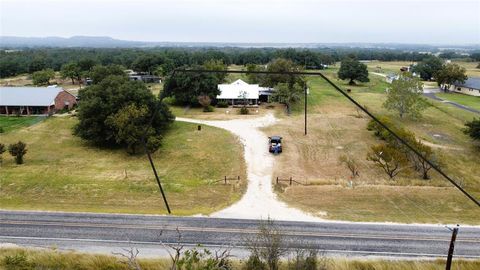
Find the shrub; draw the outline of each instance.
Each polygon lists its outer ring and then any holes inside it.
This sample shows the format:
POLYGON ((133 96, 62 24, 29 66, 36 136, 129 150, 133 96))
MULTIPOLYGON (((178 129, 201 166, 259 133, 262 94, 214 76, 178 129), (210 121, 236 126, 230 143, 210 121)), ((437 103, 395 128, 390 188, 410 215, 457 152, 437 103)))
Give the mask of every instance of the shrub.
POLYGON ((197 250, 196 248, 188 250, 183 253, 181 257, 176 263, 176 268, 172 269, 199 270, 226 270, 233 269, 231 264, 230 257, 228 250, 221 252, 216 251, 214 255, 209 249, 197 250))
POLYGON ((216 106, 219 108, 228 108, 229 104, 228 106, 228 102, 224 101, 219 101, 216 106))
POLYGON ((2 127, 0 127, 0 134, 5 132, 4 128, 2 127))
POLYGON ((266 264, 260 259, 258 255, 252 254, 251 254, 245 264, 244 267, 245 270, 266 270, 267 268, 266 264))
POLYGON ((10 144, 8 148, 9 152, 15 159, 16 164, 23 164, 23 156, 27 153, 26 144, 21 141, 18 141, 18 142, 14 144, 10 144))
POLYGON ((307 252, 306 250, 297 250, 294 258, 288 261, 288 265, 287 269, 290 270, 316 270, 320 267, 318 267, 317 252, 316 250, 312 250, 307 252))
POLYGON ((249 114, 249 111, 247 107, 241 107, 240 112, 240 114, 245 115, 249 114))
MULTIPOLYGON (((374 133, 374 135, 383 140, 388 140, 392 135, 382 126, 374 120, 370 120, 367 126, 367 130, 375 132, 374 133)), ((384 124, 390 128, 392 128, 393 124, 393 123, 390 118, 386 117, 387 116, 383 116, 378 118, 380 122, 384 123, 384 124)))
POLYGON ((466 128, 464 129, 464 133, 468 135, 473 139, 476 140, 480 140, 480 118, 478 119, 473 119, 472 121, 468 122, 465 124, 466 128))
POLYGON ((214 111, 214 107, 210 105, 207 106, 203 108, 203 112, 213 112, 214 111))
POLYGON ((372 146, 370 150, 367 154, 367 160, 374 162, 378 167, 382 168, 387 175, 392 179, 405 168, 407 161, 405 154, 388 144, 380 144, 372 146))
POLYGON ((339 157, 339 161, 340 163, 345 165, 348 168, 352 175, 352 178, 354 178, 357 176, 359 176, 359 166, 357 162, 353 157, 347 155, 343 155, 339 157))
POLYGON ((5 151, 6 151, 5 146, 4 144, 0 143, 0 165, 2 162, 3 158, 2 156, 5 151))
POLYGON ((4 264, 6 270, 11 270, 9 269, 16 270, 23 270, 32 269, 32 267, 31 263, 27 260, 27 256, 23 253, 17 253, 17 254, 10 256, 5 256, 3 260, 3 266, 4 264))
MULTIPOLYGON (((286 244, 281 234, 279 229, 272 220, 269 219, 261 222, 259 228, 259 232, 251 237, 246 239, 246 245, 250 251, 250 257, 254 256, 252 263, 258 259, 270 270, 279 270, 280 261, 281 257, 287 253, 287 249, 286 244)), ((265 269, 263 268, 251 268, 254 269, 265 269)))

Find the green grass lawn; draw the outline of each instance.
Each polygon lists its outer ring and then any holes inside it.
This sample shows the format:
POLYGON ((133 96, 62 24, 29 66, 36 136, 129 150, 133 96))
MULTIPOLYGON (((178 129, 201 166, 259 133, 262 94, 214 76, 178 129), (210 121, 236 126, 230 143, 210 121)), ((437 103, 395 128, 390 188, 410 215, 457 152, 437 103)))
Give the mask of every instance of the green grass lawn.
POLYGON ((46 118, 42 116, 23 116, 19 117, 13 116, 0 116, 0 129, 3 129, 3 132, 8 132, 35 124, 46 118))
MULTIPOLYGON (((28 152, 25 157, 25 165, 15 165, 13 159, 5 154, 0 170, 0 206, 5 209, 23 209, 133 213, 166 213, 164 205, 148 161, 144 155, 130 156, 122 149, 99 149, 72 135, 72 128, 78 119, 72 117, 52 117, 39 124, 3 134, 0 141, 6 144, 21 140, 27 143, 28 152)), ((175 122, 164 138, 162 148, 152 155, 165 189, 173 215, 207 214, 223 208, 240 198, 245 188, 245 164, 243 160, 243 150, 236 137, 224 130, 206 126, 199 133, 194 124, 175 122), (229 185, 218 184, 212 182, 221 179, 225 176, 241 176, 242 182, 229 185)))
POLYGON ((478 110, 480 110, 480 97, 466 95, 462 94, 454 93, 438 93, 435 95, 443 99, 458 103, 465 106, 478 110))

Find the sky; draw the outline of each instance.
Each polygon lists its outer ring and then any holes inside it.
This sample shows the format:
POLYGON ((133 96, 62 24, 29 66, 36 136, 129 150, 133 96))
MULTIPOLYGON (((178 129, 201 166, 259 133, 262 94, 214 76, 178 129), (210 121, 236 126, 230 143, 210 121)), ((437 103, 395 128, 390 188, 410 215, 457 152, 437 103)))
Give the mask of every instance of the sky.
POLYGON ((189 42, 250 42, 309 43, 341 43, 352 42, 375 43, 468 44, 480 44, 480 0, 354 0, 177 0, 29 0, 0 0, 0 35, 7 36, 41 37, 50 36, 70 37, 78 35, 89 36, 107 36, 123 40, 189 42))

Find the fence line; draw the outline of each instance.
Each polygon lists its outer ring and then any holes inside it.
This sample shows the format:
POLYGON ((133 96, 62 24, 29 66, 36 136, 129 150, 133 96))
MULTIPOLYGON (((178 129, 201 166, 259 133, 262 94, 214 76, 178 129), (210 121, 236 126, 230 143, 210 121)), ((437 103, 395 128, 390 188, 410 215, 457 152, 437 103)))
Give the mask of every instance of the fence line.
POLYGON ((240 176, 232 177, 230 177, 224 176, 224 178, 219 180, 214 181, 213 183, 224 182, 224 184, 227 184, 227 181, 238 181, 236 182, 240 181, 240 176))
POLYGON ((297 181, 292 178, 294 177, 290 177, 287 179, 282 179, 278 177, 276 177, 276 183, 278 186, 279 182, 289 182, 289 184, 290 186, 295 183, 300 185, 304 185, 303 186, 307 185, 307 183, 302 183, 297 181))

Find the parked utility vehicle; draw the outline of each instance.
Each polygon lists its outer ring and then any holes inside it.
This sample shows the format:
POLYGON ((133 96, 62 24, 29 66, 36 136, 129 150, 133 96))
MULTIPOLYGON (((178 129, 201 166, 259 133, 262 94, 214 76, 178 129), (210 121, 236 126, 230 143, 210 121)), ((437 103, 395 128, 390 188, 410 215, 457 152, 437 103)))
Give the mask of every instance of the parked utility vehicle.
POLYGON ((269 138, 269 152, 275 154, 282 153, 282 137, 278 136, 272 136, 270 137, 269 138))

